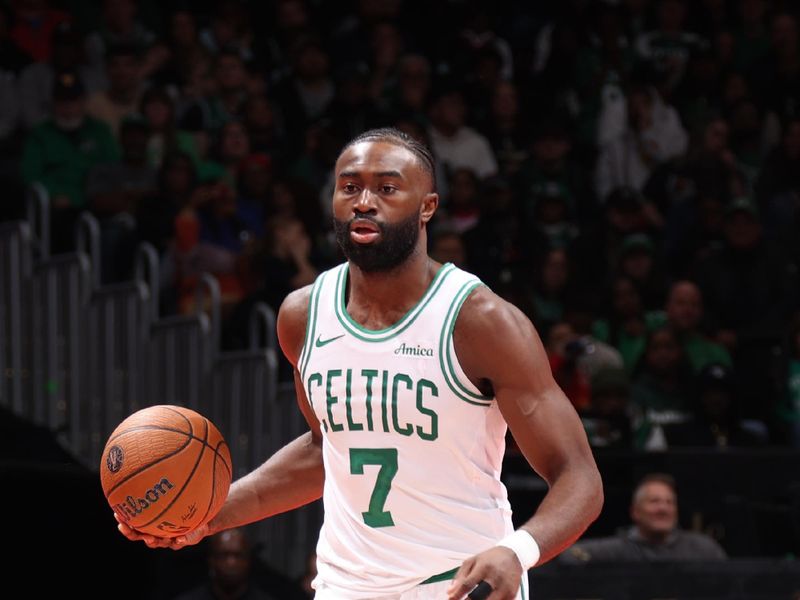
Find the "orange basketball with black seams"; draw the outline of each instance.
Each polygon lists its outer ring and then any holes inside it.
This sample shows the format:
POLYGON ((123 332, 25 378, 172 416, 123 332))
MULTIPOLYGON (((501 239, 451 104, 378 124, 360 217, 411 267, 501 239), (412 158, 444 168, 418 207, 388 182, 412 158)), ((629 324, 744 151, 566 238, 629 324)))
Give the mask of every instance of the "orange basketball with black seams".
POLYGON ((100 467, 102 489, 110 505, 123 522, 140 532, 167 538, 185 534, 204 524, 216 515, 226 498, 232 478, 232 468, 229 448, 217 428, 201 414, 181 406, 159 405, 140 410, 123 420, 110 436, 103 452, 100 467))

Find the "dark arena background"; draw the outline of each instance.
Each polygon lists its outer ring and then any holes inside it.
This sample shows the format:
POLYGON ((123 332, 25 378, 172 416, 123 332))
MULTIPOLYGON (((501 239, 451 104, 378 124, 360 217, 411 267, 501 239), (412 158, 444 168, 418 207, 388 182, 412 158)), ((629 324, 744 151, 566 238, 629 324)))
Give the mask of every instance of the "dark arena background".
MULTIPOLYGON (((307 427, 295 403, 291 369, 276 343, 275 315, 283 298, 341 260, 330 215, 333 162, 346 141, 369 128, 392 126, 431 146, 441 204, 427 231, 431 257, 469 270, 531 318, 547 350, 550 367, 583 421, 604 481, 605 508, 577 546, 530 572, 531 599, 797 600, 800 596, 800 49, 800 6, 789 0, 572 0, 531 2, 447 0, 102 1, 6 0, 0 2, 0 493, 6 543, 4 585, 33 597, 172 599, 205 583, 219 551, 207 542, 176 553, 125 541, 102 494, 98 472, 104 442, 117 424, 139 407, 176 403, 201 412, 220 428, 231 449, 235 478, 244 475, 307 427), (686 553, 597 560, 579 544, 599 537, 630 536, 632 494, 641 477, 656 472, 675 478, 679 529, 714 539, 728 558, 711 561, 686 553)), ((248 527, 238 557, 260 598, 309 599, 313 552, 323 512, 319 503, 248 527)), ((503 476, 517 524, 529 518, 547 489, 509 439, 503 476)))

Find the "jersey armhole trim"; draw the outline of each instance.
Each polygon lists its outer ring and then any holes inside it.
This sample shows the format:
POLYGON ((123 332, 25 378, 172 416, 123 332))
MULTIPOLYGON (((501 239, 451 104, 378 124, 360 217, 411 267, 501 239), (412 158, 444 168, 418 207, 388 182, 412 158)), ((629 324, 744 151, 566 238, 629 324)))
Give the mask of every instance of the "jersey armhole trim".
POLYGON ((469 279, 457 292, 447 312, 440 335, 439 352, 439 359, 441 371, 448 386, 456 397, 470 404, 485 407, 491 406, 492 397, 477 393, 474 385, 471 381, 463 382, 454 366, 452 337, 455 324, 461 307, 472 291, 483 284, 479 279, 469 279))
POLYGON ((298 369, 301 375, 301 379, 304 383, 305 377, 305 372, 313 347, 313 341, 316 330, 318 310, 319 298, 323 285, 323 281, 327 274, 325 271, 313 284, 309 300, 306 327, 306 335, 298 364, 298 369))

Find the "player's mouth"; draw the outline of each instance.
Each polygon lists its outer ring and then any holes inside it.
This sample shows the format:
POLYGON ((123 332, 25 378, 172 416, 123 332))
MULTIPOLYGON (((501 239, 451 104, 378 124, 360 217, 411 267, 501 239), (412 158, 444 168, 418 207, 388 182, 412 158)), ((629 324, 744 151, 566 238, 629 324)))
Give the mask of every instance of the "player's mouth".
POLYGON ((360 244, 367 244, 376 240, 380 234, 380 229, 376 223, 366 219, 354 219, 350 225, 350 236, 353 241, 360 244))

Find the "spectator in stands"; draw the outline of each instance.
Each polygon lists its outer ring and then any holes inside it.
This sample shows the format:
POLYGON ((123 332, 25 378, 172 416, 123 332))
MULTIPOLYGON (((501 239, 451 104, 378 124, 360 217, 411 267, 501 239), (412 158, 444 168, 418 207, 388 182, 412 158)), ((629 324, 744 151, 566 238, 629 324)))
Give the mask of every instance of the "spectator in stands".
POLYGON ((577 564, 611 562, 713 561, 726 559, 726 552, 714 539, 706 534, 680 529, 678 519, 678 504, 676 484, 672 476, 661 473, 650 473, 641 479, 634 490, 630 512, 633 525, 611 537, 580 540, 560 556, 561 561, 568 564, 577 564))
POLYGON ((648 310, 659 308, 663 305, 667 284, 666 279, 661 270, 657 260, 655 243, 648 235, 640 233, 628 235, 623 239, 616 262, 618 273, 632 280, 639 290, 644 308, 648 310))
POLYGON ((724 246, 699 261, 696 267, 696 279, 708 309, 717 319, 716 339, 734 353, 741 342, 766 336, 780 337, 781 323, 785 322, 791 302, 795 299, 796 280, 785 258, 777 254, 763 237, 758 209, 749 199, 743 197, 732 201, 726 209, 724 220, 724 246))
POLYGON ((628 187, 621 187, 613 191, 606 200, 604 208, 604 218, 584 225, 579 236, 569 249, 575 260, 576 272, 582 273, 581 284, 587 298, 598 304, 602 301, 602 294, 608 288, 608 284, 614 271, 614 265, 622 246, 623 241, 629 234, 649 232, 651 225, 647 201, 640 192, 628 187))
POLYGON ((446 198, 442 202, 443 214, 440 219, 449 228, 462 234, 475 227, 480 218, 480 210, 479 199, 481 195, 480 179, 470 168, 462 167, 453 170, 450 175, 448 188, 449 192, 446 198))
POLYGON ((695 395, 693 373, 675 332, 670 327, 661 327, 648 333, 644 355, 634 372, 632 396, 632 403, 635 414, 634 424, 636 436, 635 443, 637 448, 652 450, 662 449, 664 444, 662 426, 669 423, 683 422, 688 419, 695 395))
POLYGON ((157 189, 157 171, 147 163, 148 126, 142 117, 132 115, 125 118, 121 124, 120 137, 122 156, 121 160, 96 165, 90 169, 87 179, 87 196, 92 210, 101 220, 102 262, 102 278, 104 282, 120 281, 129 276, 134 256, 136 242, 135 235, 136 227, 135 216, 142 199, 155 193, 157 189))
MULTIPOLYGON (((564 125, 549 118, 534 131, 528 159, 519 166, 519 170, 513 181, 518 193, 525 202, 543 195, 553 195, 551 190, 559 190, 565 201, 569 219, 576 222, 589 220, 595 211, 590 189, 581 169, 571 160, 572 140, 564 125)), ((529 208, 522 205, 530 212, 529 208)))
POLYGON ((235 192, 228 183, 219 179, 201 184, 195 191, 191 201, 178 215, 175 220, 176 243, 175 252, 177 283, 180 295, 180 312, 187 313, 194 310, 194 294, 198 276, 206 271, 215 276, 219 283, 223 309, 226 313, 242 300, 246 292, 246 251, 254 238, 253 234, 238 216, 235 192))
POLYGON ((70 21, 63 21, 57 25, 53 31, 52 45, 54 50, 49 60, 30 64, 21 72, 19 80, 19 94, 22 123, 26 128, 32 128, 53 113, 53 87, 57 74, 63 71, 75 71, 80 78, 88 94, 93 94, 107 85, 105 72, 87 63, 85 58, 83 37, 70 21))
POLYGON ((225 0, 216 4, 214 13, 209 27, 203 28, 200 34, 199 39, 208 52, 215 56, 230 50, 236 53, 245 62, 251 62, 254 58, 252 45, 255 41, 250 19, 244 4, 233 0, 225 0))
POLYGON ((595 187, 598 198, 605 199, 611 191, 620 186, 628 186, 641 191, 654 168, 659 164, 683 154, 687 149, 688 138, 676 110, 667 104, 653 87, 641 84, 631 85, 627 93, 625 120, 617 119, 612 123, 603 123, 603 119, 612 118, 601 114, 599 129, 604 130, 609 141, 601 144, 595 175, 595 187))
POLYGON ((639 56, 654 72, 659 74, 663 81, 662 92, 670 93, 682 80, 688 60, 692 52, 707 45, 707 40, 686 29, 687 4, 686 0, 661 0, 658 2, 657 19, 658 29, 641 34, 636 40, 636 49, 639 56))
POLYGON ((224 124, 220 130, 218 139, 213 154, 217 162, 225 169, 228 181, 235 182, 241 163, 251 154, 250 140, 247 130, 242 122, 237 120, 231 120, 224 124))
POLYGON ((139 100, 143 91, 142 67, 139 49, 132 45, 115 45, 109 47, 105 58, 106 72, 109 84, 108 89, 89 95, 87 102, 87 113, 104 122, 110 126, 115 136, 119 136, 120 124, 124 118, 138 111, 139 100))
POLYGON ((335 95, 335 86, 331 74, 330 56, 324 47, 321 40, 313 36, 305 36, 299 38, 294 42, 290 52, 292 69, 291 74, 275 88, 274 97, 280 108, 285 130, 302 141, 302 134, 308 126, 318 120, 325 114, 335 95))
POLYGON ((433 259, 443 264, 448 263, 452 263, 458 267, 464 269, 468 269, 467 264, 467 257, 465 244, 462 235, 458 232, 452 229, 437 227, 431 238, 430 254, 433 259))
POLYGON ((429 132, 431 146, 435 154, 451 171, 460 168, 470 168, 479 178, 484 179, 497 173, 497 163, 487 139, 465 123, 468 111, 461 91, 456 87, 444 85, 433 94, 429 112, 431 126, 429 132))
POLYGON ((699 372, 707 365, 711 363, 720 364, 726 367, 732 367, 732 359, 725 347, 709 339, 700 329, 704 311, 702 294, 696 284, 682 279, 672 284, 668 296, 665 309, 667 322, 677 334, 686 355, 694 371, 699 372))
POLYGON ((610 297, 602 314, 607 317, 596 319, 592 326, 592 333, 598 339, 611 345, 619 351, 623 359, 625 370, 629 375, 633 373, 645 350, 647 333, 663 324, 663 317, 657 311, 644 311, 641 294, 634 281, 623 275, 615 277, 610 287, 610 297))
POLYGON ((53 91, 54 112, 52 118, 46 120, 31 131, 26 139, 22 159, 22 175, 26 184, 42 183, 51 197, 53 250, 62 250, 73 247, 73 226, 78 211, 86 206, 85 182, 88 171, 96 164, 115 161, 119 158, 119 149, 112 133, 106 124, 86 115, 84 87, 76 72, 65 72, 58 75, 53 91))
POLYGON ((627 450, 632 448, 632 433, 630 415, 630 381, 624 369, 609 367, 600 370, 591 379, 591 400, 589 406, 579 413, 592 448, 609 448, 627 450))
POLYGON ((765 424, 755 421, 742 421, 739 416, 739 409, 737 401, 734 375, 727 365, 709 363, 697 374, 697 401, 694 407, 692 418, 687 422, 664 425, 663 429, 668 447, 754 447, 763 446, 767 440, 767 430, 765 424))
POLYGON ((87 58, 90 65, 102 70, 110 47, 118 45, 131 46, 135 48, 141 59, 141 68, 140 75, 143 80, 163 65, 168 57, 168 53, 163 46, 157 43, 156 35, 145 26, 137 17, 138 8, 136 0, 102 0, 101 22, 97 30, 87 35, 86 46, 87 58))
POLYGON ((428 58, 420 54, 406 54, 399 60, 398 69, 397 84, 395 88, 393 97, 389 97, 388 104, 385 109, 387 113, 393 120, 401 117, 422 120, 426 118, 426 109, 431 88, 431 66, 428 58))
POLYGON ((163 87, 150 87, 142 95, 139 107, 139 112, 146 121, 148 128, 147 153, 147 161, 150 166, 156 169, 160 168, 166 155, 176 152, 184 152, 194 157, 195 161, 199 160, 195 146, 195 141, 191 134, 177 128, 174 100, 163 87))
POLYGON ((529 143, 530 130, 525 118, 526 113, 521 105, 520 93, 515 84, 509 81, 499 81, 495 87, 492 94, 489 113, 482 126, 482 131, 489 141, 493 152, 498 162, 499 173, 506 177, 514 177, 530 154, 529 143))
POLYGON ((800 118, 796 117, 786 123, 781 143, 774 148, 764 165, 756 184, 756 199, 763 215, 766 235, 777 243, 782 250, 793 253, 795 260, 800 256, 796 233, 800 212, 797 201, 796 192, 800 187, 800 118))
POLYGON ((138 239, 152 244, 163 258, 174 237, 174 227, 175 219, 182 209, 190 204, 197 182, 197 174, 192 160, 188 155, 181 153, 173 153, 166 156, 158 173, 158 191, 150 197, 143 198, 139 204, 136 216, 138 239))
POLYGON ((570 264, 568 254, 561 248, 553 248, 543 254, 534 271, 528 293, 533 306, 534 316, 534 322, 540 332, 546 332, 556 323, 563 319, 567 305, 574 294, 574 287, 570 279, 570 264))
POLYGON ((253 551, 250 542, 243 529, 232 529, 217 534, 209 538, 207 547, 208 579, 205 583, 178 596, 175 600, 274 600, 275 598, 256 585, 252 571, 253 551))

